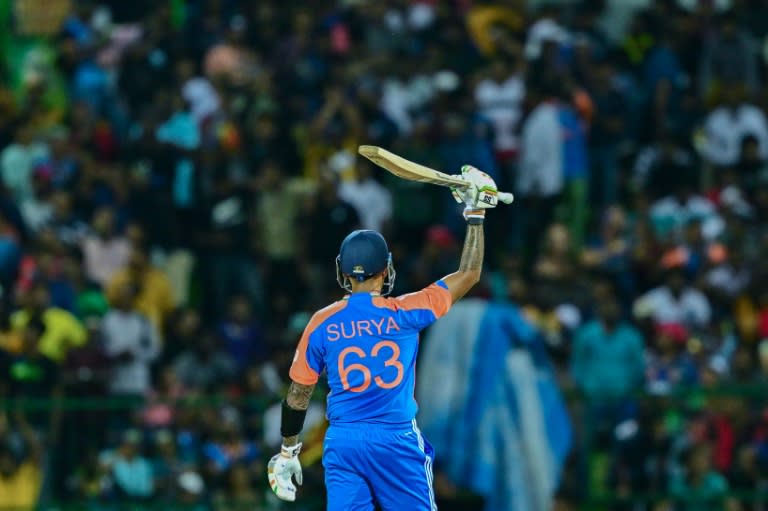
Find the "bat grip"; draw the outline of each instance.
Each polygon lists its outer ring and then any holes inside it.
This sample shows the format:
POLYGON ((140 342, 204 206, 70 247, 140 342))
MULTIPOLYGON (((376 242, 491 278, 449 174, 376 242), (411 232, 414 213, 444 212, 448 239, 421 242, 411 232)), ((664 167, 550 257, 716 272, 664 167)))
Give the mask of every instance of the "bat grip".
POLYGON ((512 193, 502 192, 498 192, 497 195, 499 200, 504 203, 506 204, 510 204, 514 201, 514 197, 512 193))

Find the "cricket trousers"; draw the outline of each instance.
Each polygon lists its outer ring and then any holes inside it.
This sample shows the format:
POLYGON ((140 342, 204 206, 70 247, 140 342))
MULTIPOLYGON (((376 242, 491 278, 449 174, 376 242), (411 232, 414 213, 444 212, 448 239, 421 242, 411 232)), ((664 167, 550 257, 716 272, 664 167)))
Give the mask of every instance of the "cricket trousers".
POLYGON ((368 423, 350 424, 332 424, 327 430, 324 442, 323 464, 325 469, 328 511, 373 511, 375 502, 384 511, 437 511, 433 490, 433 448, 423 437, 414 420, 410 423, 389 425, 368 423))

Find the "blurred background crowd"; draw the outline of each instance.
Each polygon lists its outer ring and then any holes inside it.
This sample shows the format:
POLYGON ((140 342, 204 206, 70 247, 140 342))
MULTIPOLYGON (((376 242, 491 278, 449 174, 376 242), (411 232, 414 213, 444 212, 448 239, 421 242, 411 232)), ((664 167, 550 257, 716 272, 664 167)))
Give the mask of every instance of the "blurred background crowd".
MULTIPOLYGON (((263 466, 280 442, 278 404, 298 336, 311 312, 340 296, 332 266, 342 237, 355 227, 378 229, 388 236, 398 272, 397 293, 414 290, 455 269, 463 234, 462 212, 446 190, 393 178, 355 155, 358 144, 380 145, 417 162, 455 174, 465 162, 480 167, 517 196, 516 204, 488 213, 486 274, 476 296, 516 304, 542 333, 562 387, 569 394, 576 441, 557 493, 557 509, 576 509, 596 495, 617 497, 594 509, 715 510, 768 510, 768 117, 768 2, 761 0, 593 0, 550 2, 459 0, 319 0, 308 2, 213 0, 13 0, 0 3, 0 272, 0 471, 0 508, 28 509, 37 502, 79 502, 100 510, 125 502, 204 509, 272 509, 263 466)), ((322 482, 317 441, 323 428, 321 398, 308 418, 304 501, 290 509, 322 509, 322 482)), ((437 493, 447 507, 464 496, 461 488, 440 477, 438 464, 437 493)), ((481 509, 467 500, 456 509, 481 509)))

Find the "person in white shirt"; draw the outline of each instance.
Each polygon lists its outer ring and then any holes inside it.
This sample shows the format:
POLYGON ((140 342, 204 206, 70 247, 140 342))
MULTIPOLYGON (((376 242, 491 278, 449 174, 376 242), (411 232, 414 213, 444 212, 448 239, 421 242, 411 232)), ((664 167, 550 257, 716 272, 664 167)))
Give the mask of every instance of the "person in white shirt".
POLYGON ((684 273, 681 268, 671 268, 667 272, 664 284, 647 292, 636 300, 633 306, 633 314, 639 318, 649 317, 657 324, 681 324, 690 329, 702 328, 707 326, 711 318, 711 307, 708 299, 702 292, 695 288, 687 285, 684 273))
POLYGON ((516 191, 520 196, 554 197, 562 191, 564 183, 563 174, 563 135, 559 118, 557 96, 553 84, 541 83, 538 90, 529 92, 539 102, 524 122, 522 127, 520 165, 517 176, 516 191))
POLYGON ((522 105, 525 94, 525 85, 521 73, 507 65, 503 59, 497 59, 493 62, 488 76, 480 81, 474 89, 475 100, 480 112, 494 124, 494 148, 497 153, 517 153, 519 142, 517 134, 518 124, 522 116, 522 105))
POLYGON ((526 256, 526 264, 530 264, 543 232, 552 221, 564 184, 563 157, 563 142, 564 136, 560 122, 557 97, 559 86, 555 77, 546 77, 527 87, 528 95, 535 107, 523 123, 520 144, 520 153, 515 186, 515 192, 527 213, 516 220, 521 223, 516 230, 520 238, 515 242, 519 247, 529 252, 526 256))
POLYGON ((743 98, 743 88, 738 86, 723 87, 724 104, 709 113, 705 121, 705 144, 703 150, 704 156, 710 163, 720 166, 732 166, 738 162, 741 154, 741 144, 744 137, 751 135, 758 139, 759 153, 764 162, 768 157, 768 120, 763 110, 755 105, 747 103, 743 98))
POLYGON ((151 390, 150 364, 158 357, 160 350, 160 342, 158 333, 153 324, 134 307, 136 292, 132 284, 125 284, 120 290, 113 304, 114 308, 107 313, 102 320, 101 329, 102 340, 105 352, 113 361, 112 374, 109 383, 109 389, 112 394, 127 396, 143 396, 151 390))
POLYGON ((374 179, 371 169, 371 164, 364 163, 357 168, 357 181, 341 182, 338 191, 339 198, 353 206, 358 214, 363 229, 368 229, 381 232, 386 224, 392 217, 393 207, 391 194, 383 185, 374 179))
POLYGON ((131 249, 130 243, 126 237, 115 235, 114 230, 114 213, 112 209, 105 207, 96 211, 92 221, 93 232, 86 236, 81 243, 81 248, 83 253, 85 270, 88 279, 102 286, 106 286, 116 271, 127 265, 130 257, 131 249))

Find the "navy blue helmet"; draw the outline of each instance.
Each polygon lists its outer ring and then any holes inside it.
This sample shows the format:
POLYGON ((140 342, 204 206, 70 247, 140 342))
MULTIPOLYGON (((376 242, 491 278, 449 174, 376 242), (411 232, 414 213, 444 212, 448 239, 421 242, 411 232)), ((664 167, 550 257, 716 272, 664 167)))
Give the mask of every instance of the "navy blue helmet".
POLYGON ((396 274, 393 267, 391 254, 385 239, 380 233, 372 230, 356 230, 351 233, 342 241, 339 254, 336 259, 337 279, 341 288, 351 292, 350 278, 361 282, 381 273, 387 269, 387 274, 384 281, 383 295, 389 294, 393 288, 396 274))

